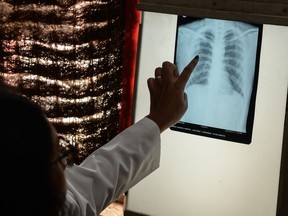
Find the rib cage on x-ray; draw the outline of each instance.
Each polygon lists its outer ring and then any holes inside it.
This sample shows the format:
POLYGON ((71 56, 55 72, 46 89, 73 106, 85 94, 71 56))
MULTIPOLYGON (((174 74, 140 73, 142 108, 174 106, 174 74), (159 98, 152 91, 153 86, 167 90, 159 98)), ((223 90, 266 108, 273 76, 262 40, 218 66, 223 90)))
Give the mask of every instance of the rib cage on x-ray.
POLYGON ((180 72, 197 53, 200 57, 199 62, 186 86, 186 93, 188 94, 189 106, 187 111, 181 121, 213 127, 242 132, 246 132, 246 125, 255 69, 258 32, 258 28, 252 25, 240 22, 211 19, 201 19, 201 20, 190 22, 179 27, 177 40, 176 63, 180 72))

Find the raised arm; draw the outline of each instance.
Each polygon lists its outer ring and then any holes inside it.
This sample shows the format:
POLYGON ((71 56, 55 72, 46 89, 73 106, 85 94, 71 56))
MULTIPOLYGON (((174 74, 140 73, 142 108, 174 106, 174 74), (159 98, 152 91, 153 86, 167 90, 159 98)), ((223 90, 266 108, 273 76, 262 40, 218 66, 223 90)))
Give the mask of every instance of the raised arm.
POLYGON ((159 167, 160 155, 160 133, 171 126, 181 118, 187 108, 187 98, 184 92, 185 85, 198 61, 198 57, 191 61, 180 75, 175 65, 169 62, 164 62, 163 65, 155 70, 155 78, 148 79, 148 84, 151 100, 150 113, 141 120, 119 134, 108 143, 93 153, 79 166, 74 166, 66 170, 67 186, 68 186, 67 199, 65 203, 65 208, 69 215, 93 216, 97 215, 122 194, 128 190, 159 167))

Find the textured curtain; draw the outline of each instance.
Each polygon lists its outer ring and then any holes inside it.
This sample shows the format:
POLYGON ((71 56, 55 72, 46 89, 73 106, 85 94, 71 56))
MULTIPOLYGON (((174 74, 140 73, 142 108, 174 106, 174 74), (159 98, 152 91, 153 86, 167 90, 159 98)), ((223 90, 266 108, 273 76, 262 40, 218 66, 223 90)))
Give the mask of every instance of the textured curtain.
POLYGON ((40 104, 45 110, 48 118, 55 126, 59 134, 63 135, 74 145, 79 149, 77 164, 81 162, 87 155, 104 144, 115 136, 119 131, 119 121, 123 96, 122 76, 130 76, 131 71, 122 72, 123 64, 123 50, 125 39, 125 16, 126 4, 125 0, 89 0, 85 1, 77 0, 0 0, 0 75, 5 82, 16 87, 23 94, 40 104))

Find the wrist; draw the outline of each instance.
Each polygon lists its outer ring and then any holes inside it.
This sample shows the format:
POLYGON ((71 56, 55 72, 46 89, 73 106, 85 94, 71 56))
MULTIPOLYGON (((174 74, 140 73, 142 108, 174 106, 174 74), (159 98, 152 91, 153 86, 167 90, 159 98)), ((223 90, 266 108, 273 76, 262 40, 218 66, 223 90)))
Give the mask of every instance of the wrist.
POLYGON ((169 124, 166 124, 168 123, 164 121, 161 117, 157 115, 150 114, 146 116, 146 117, 155 122, 158 126, 161 133, 166 130, 169 126, 169 124))

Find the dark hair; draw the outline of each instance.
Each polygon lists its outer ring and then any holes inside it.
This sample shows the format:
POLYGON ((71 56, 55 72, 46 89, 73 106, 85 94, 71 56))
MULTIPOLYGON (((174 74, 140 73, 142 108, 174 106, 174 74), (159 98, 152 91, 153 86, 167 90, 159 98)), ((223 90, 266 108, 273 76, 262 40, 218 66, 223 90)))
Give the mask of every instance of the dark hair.
POLYGON ((0 191, 1 197, 1 215, 17 216, 30 215, 28 216, 50 215, 49 211, 53 204, 51 192, 51 188, 49 183, 50 165, 52 150, 53 148, 51 134, 51 128, 40 106, 23 96, 12 91, 0 88, 0 141, 1 155, 0 159, 1 165, 0 191))

